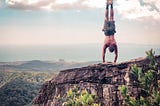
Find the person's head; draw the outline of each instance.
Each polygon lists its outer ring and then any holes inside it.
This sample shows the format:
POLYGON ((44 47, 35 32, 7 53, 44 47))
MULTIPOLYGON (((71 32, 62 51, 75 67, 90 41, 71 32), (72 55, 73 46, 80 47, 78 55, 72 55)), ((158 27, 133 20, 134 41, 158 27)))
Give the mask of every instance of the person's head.
POLYGON ((110 45, 109 47, 109 51, 112 53, 113 51, 114 53, 115 47, 114 45, 110 45))

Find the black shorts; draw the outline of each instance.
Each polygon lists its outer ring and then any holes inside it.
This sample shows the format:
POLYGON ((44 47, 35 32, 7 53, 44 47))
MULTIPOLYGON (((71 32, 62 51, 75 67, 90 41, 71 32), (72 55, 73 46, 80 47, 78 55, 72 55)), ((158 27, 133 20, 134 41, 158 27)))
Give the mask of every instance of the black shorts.
POLYGON ((104 25, 104 29, 103 30, 105 35, 108 36, 114 35, 115 32, 116 34, 115 25, 115 21, 105 21, 104 25))

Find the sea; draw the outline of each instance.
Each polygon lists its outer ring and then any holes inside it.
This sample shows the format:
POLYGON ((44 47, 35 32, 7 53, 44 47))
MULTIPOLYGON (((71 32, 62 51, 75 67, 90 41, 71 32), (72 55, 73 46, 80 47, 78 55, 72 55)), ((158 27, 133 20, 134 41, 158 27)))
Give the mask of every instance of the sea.
MULTIPOLYGON (((101 62, 102 60, 102 55, 101 57, 102 51, 102 44, 68 44, 64 45, 59 45, 39 46, 0 46, 0 62, 5 62, 24 61, 38 60, 47 61, 61 61, 59 60, 74 62, 90 62, 94 61, 101 62)), ((160 55, 160 45, 152 45, 132 44, 125 44, 122 43, 118 44, 118 60, 116 61, 120 62, 129 61, 129 60, 138 58, 142 57, 146 57, 146 53, 144 53, 152 48, 155 53, 155 55, 160 55)), ((106 61, 112 62, 114 58, 114 53, 109 53, 109 51, 107 49, 106 56, 106 61)))

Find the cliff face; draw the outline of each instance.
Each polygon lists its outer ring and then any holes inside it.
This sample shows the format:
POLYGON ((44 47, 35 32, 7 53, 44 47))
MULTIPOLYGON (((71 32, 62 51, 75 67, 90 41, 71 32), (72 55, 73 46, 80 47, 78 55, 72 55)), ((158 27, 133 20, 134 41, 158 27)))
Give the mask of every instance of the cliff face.
MULTIPOLYGON (((117 64, 107 63, 109 64, 97 64, 85 67, 72 69, 65 70, 60 72, 58 76, 42 85, 41 89, 38 96, 33 100, 33 105, 36 106, 61 106, 61 102, 59 104, 56 98, 59 94, 62 98, 62 96, 66 94, 66 93, 69 89, 70 88, 76 85, 76 86, 81 88, 82 89, 86 89, 92 93, 98 96, 98 101, 102 103, 102 106, 121 106, 122 104, 123 98, 119 90, 118 91, 118 87, 122 85, 126 85, 130 91, 130 95, 134 96, 135 97, 137 96, 139 92, 138 90, 132 81, 133 80, 132 76, 130 72, 130 68, 133 64, 137 64, 138 67, 143 67, 144 72, 149 67, 145 64, 149 64, 149 60, 145 58, 141 59, 137 59, 117 64)), ((160 63, 160 56, 156 56, 156 62, 160 63)), ((160 68, 160 64, 159 64, 158 63, 159 70, 160 68)))

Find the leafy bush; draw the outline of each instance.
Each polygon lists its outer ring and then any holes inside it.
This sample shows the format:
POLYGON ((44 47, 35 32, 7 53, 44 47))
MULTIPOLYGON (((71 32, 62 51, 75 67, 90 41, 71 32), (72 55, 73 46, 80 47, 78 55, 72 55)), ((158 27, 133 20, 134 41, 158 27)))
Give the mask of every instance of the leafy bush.
POLYGON ((132 74, 134 78, 137 83, 138 88, 142 89, 141 90, 141 94, 140 92, 139 98, 136 98, 129 96, 127 87, 124 85, 120 87, 119 88, 119 89, 121 93, 124 98, 125 103, 124 104, 128 106, 160 106, 160 81, 158 79, 158 67, 154 54, 155 54, 152 50, 152 49, 146 52, 148 60, 150 61, 148 65, 149 69, 148 70, 144 72, 142 71, 143 69, 138 67, 135 65, 134 64, 131 68, 132 74))
POLYGON ((96 103, 95 102, 96 98, 97 100, 97 96, 93 95, 88 93, 86 89, 82 90, 80 90, 76 87, 70 89, 69 90, 64 97, 60 98, 61 97, 58 97, 61 102, 62 102, 62 106, 100 106, 100 104, 96 103))

